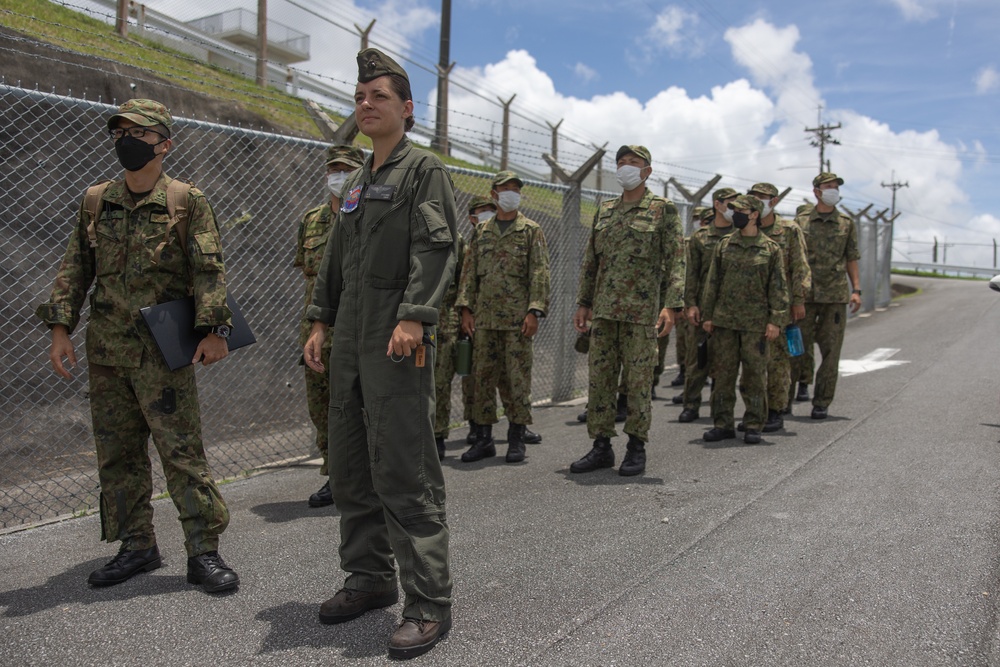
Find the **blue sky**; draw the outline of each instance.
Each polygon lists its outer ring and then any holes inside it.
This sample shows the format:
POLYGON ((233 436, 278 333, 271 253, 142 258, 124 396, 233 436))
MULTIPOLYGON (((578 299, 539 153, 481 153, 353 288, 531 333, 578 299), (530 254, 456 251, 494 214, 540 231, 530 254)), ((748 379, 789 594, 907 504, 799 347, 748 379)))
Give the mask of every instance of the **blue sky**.
MULTIPOLYGON (((818 156, 803 128, 817 123, 817 106, 823 104, 823 121, 845 126, 834 134, 843 144, 828 151, 833 168, 848 181, 842 190, 848 206, 889 207, 890 191, 880 185, 893 177, 910 185, 898 193, 897 248, 919 260, 929 258, 929 240, 989 244, 1000 235, 1000 219, 994 194, 1000 166, 1000 51, 994 45, 1000 30, 999 0, 841 0, 835 3, 736 0, 581 0, 453 0, 451 60, 456 61, 451 98, 451 135, 488 151, 490 135, 498 139, 501 110, 495 97, 516 94, 512 154, 524 167, 544 171, 539 155, 550 148, 546 122, 563 120, 559 158, 573 168, 589 155, 591 144, 644 143, 654 154, 654 178, 672 176, 693 186, 720 172, 724 184, 743 189, 758 179, 794 187, 793 202, 811 196, 809 182, 818 169, 818 156)), ((270 17, 311 34, 313 58, 297 67, 352 82, 358 37, 350 28, 377 18, 371 40, 428 67, 437 61, 440 2, 436 0, 269 0, 270 17)), ((256 0, 221 0, 208 9, 192 0, 147 0, 150 7, 186 20, 237 6, 256 9, 256 0)), ((418 115, 433 117, 434 79, 409 63, 418 115)), ((949 252, 949 261, 992 265, 992 249, 959 246, 949 252)))

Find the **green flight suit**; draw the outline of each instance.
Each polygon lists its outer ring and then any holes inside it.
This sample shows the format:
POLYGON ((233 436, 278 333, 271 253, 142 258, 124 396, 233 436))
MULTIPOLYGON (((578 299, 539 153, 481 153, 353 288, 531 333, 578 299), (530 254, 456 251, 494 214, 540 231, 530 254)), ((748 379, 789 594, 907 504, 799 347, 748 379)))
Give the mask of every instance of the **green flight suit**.
POLYGON ((91 409, 101 491, 100 504, 102 539, 122 542, 130 551, 151 548, 156 542, 153 524, 151 465, 147 451, 150 435, 158 452, 170 495, 179 513, 189 557, 218 549, 219 537, 229 523, 229 513, 208 467, 202 439, 198 397, 193 366, 170 372, 139 312, 139 308, 195 295, 195 326, 202 328, 231 323, 231 313, 226 304, 226 279, 220 237, 212 209, 199 189, 189 191, 186 242, 182 244, 175 229, 167 237, 167 186, 173 180, 162 173, 152 190, 136 203, 122 180, 110 184, 103 195, 95 228, 97 246, 91 249, 87 231, 89 216, 81 205, 49 301, 39 306, 35 314, 49 326, 63 324, 71 333, 79 322, 81 309, 92 283, 86 341, 91 409), (164 239, 168 239, 156 264, 153 255, 164 239))
POLYGON ((421 321, 427 335, 434 335, 439 306, 456 264, 457 214, 452 180, 439 159, 403 137, 377 172, 372 173, 372 155, 367 158, 363 168, 352 173, 344 187, 342 205, 321 266, 307 317, 332 326, 333 346, 329 364, 331 388, 329 454, 332 492, 341 516, 340 566, 348 573, 344 587, 364 591, 383 592, 396 589, 395 557, 405 598, 403 617, 439 621, 450 617, 452 583, 449 570, 444 478, 433 438, 435 348, 427 345, 425 366, 417 368, 415 355, 394 360, 385 354, 393 332, 401 320, 421 321))

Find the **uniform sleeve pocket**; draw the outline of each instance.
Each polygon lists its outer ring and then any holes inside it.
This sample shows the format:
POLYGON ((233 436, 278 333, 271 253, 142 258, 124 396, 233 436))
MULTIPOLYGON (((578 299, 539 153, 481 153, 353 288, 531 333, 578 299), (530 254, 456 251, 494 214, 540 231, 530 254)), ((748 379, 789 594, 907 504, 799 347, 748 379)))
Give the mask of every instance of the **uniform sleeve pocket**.
POLYGON ((418 207, 419 215, 423 222, 428 236, 428 243, 432 246, 449 245, 453 243, 453 236, 442 210, 440 204, 437 200, 431 200, 420 203, 418 207))

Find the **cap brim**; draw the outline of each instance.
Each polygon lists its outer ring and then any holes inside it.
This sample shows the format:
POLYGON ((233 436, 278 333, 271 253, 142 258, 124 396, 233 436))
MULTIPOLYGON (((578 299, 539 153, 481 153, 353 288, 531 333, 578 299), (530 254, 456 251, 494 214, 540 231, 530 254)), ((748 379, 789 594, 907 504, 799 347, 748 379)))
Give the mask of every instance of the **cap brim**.
POLYGON ((525 185, 521 179, 514 177, 510 177, 496 182, 492 184, 495 187, 512 181, 517 183, 519 187, 523 187, 525 185))
POLYGON ((142 127, 148 127, 160 124, 160 122, 151 119, 143 115, 128 113, 119 113, 111 116, 108 121, 108 129, 112 129, 117 119, 124 119, 133 122, 142 127))

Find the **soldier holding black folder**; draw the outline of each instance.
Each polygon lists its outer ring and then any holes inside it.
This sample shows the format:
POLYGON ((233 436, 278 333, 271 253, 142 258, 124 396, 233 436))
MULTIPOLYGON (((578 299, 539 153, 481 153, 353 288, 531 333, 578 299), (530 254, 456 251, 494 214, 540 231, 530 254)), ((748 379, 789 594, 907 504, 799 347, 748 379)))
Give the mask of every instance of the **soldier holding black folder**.
POLYGON ((90 399, 99 472, 102 539, 122 542, 119 554, 88 577, 92 586, 110 586, 162 566, 152 522, 152 484, 147 444, 151 434, 185 533, 187 581, 213 593, 238 587, 239 578, 218 553, 219 537, 229 523, 229 513, 206 462, 202 439, 198 397, 193 366, 170 371, 139 314, 141 308, 194 295, 196 327, 206 334, 197 348, 191 363, 211 364, 227 356, 232 313, 226 304, 226 280, 219 233, 212 209, 200 190, 184 184, 184 224, 179 226, 167 203, 179 184, 162 172, 162 162, 174 145, 171 138, 172 116, 162 103, 135 98, 122 104, 106 124, 125 177, 87 192, 78 214, 50 298, 35 312, 53 331, 49 358, 55 371, 67 379, 77 361, 70 335, 78 323, 88 290, 94 284, 86 340, 90 399))

